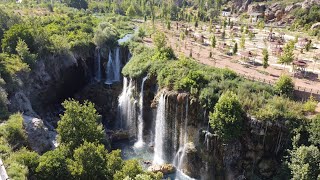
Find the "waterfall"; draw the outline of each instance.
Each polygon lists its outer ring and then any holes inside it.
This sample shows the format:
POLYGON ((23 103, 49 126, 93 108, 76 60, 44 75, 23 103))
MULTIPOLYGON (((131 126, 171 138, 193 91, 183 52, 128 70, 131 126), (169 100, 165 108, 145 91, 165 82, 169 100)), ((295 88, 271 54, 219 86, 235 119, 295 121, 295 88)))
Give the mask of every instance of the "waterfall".
POLYGON ((113 66, 114 63, 113 62, 111 50, 109 50, 109 55, 107 64, 106 69, 106 79, 105 84, 109 84, 108 85, 112 84, 114 77, 114 66, 113 68, 114 64, 113 66))
POLYGON ((143 136, 143 106, 144 84, 147 79, 147 75, 146 77, 144 77, 142 81, 140 94, 139 105, 139 109, 140 113, 139 111, 138 122, 138 140, 135 144, 134 146, 137 148, 142 147, 144 145, 143 136))
POLYGON ((154 156, 153 163, 156 164, 163 164, 164 162, 164 150, 165 136, 166 124, 165 126, 166 118, 166 99, 164 94, 163 93, 160 97, 157 108, 156 118, 155 131, 155 135, 154 156))
POLYGON ((123 88, 122 92, 119 97, 118 103, 118 107, 120 123, 120 127, 124 129, 129 129, 130 126, 130 130, 132 132, 130 133, 135 132, 135 114, 136 116, 135 107, 135 100, 132 98, 133 92, 134 87, 131 78, 128 85, 128 81, 126 77, 124 77, 123 84, 123 88))
POLYGON ((96 47, 95 52, 95 66, 94 64, 95 70, 95 80, 98 82, 102 81, 101 80, 101 60, 100 47, 96 47))
POLYGON ((120 53, 120 49, 121 48, 117 47, 116 52, 115 63, 113 63, 114 76, 114 80, 112 81, 117 82, 121 81, 120 80, 121 72, 120 73, 121 69, 120 53))
MULTIPOLYGON (((184 121, 182 121, 180 122, 185 124, 184 125, 180 127, 180 138, 179 149, 174 158, 173 163, 179 170, 182 169, 183 161, 185 154, 185 150, 187 143, 188 139, 187 134, 188 116, 188 111, 189 107, 188 103, 188 99, 187 97, 186 102, 185 117, 184 121)), ((183 117, 183 113, 181 117, 182 119, 183 117)))

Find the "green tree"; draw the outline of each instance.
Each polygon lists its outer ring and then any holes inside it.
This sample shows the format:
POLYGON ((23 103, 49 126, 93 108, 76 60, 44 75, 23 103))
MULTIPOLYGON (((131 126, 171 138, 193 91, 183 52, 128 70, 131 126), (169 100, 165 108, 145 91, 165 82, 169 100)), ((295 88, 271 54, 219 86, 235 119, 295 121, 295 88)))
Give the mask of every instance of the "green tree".
POLYGON ((282 95, 284 95, 290 97, 293 95, 294 88, 294 84, 293 81, 290 76, 286 75, 281 75, 275 85, 275 91, 282 95))
POLYGON ((228 91, 223 94, 222 94, 217 103, 215 106, 213 114, 211 111, 209 118, 210 116, 210 124, 216 134, 224 140, 231 140, 237 138, 242 134, 244 123, 245 113, 242 108, 237 96, 233 92, 229 91, 228 91))
POLYGON ((29 50, 28 46, 23 40, 19 39, 16 47, 16 51, 22 60, 22 61, 26 63, 30 66, 32 67, 34 64, 36 60, 37 56, 36 54, 31 54, 29 50))
POLYGON ((114 170, 112 169, 118 170, 121 166, 122 162, 121 158, 110 158, 109 160, 109 155, 107 151, 103 145, 96 144, 96 143, 85 142, 81 146, 74 150, 73 158, 68 161, 68 168, 71 174, 77 179, 112 179, 114 170), (115 167, 108 167, 109 161, 113 161, 115 160, 120 162, 112 162, 115 167))
POLYGON ((216 47, 216 37, 213 35, 211 39, 211 47, 214 48, 216 47))
POLYGON ((93 38, 93 42, 94 42, 96 46, 103 48, 104 47, 109 47, 117 44, 117 41, 119 33, 117 31, 111 24, 107 23, 100 23, 95 33, 93 38))
POLYGON ((225 29, 224 28, 221 35, 221 38, 224 42, 226 34, 225 29))
POLYGON ((81 145, 84 141, 91 142, 96 142, 105 143, 105 136, 102 125, 101 126, 99 115, 94 107, 93 103, 86 101, 81 105, 80 102, 73 100, 67 100, 62 103, 65 109, 65 113, 61 116, 61 120, 58 123, 57 131, 59 135, 59 142, 68 146, 72 150, 81 145))
POLYGON ((292 63, 294 59, 294 52, 293 54, 294 47, 294 43, 295 45, 294 41, 289 41, 285 46, 283 50, 283 55, 281 56, 280 57, 278 61, 279 63, 288 65, 292 63))
POLYGON ((68 170, 67 163, 66 161, 68 156, 69 152, 68 148, 65 147, 60 145, 57 149, 50 151, 47 152, 40 157, 38 166, 36 169, 37 174, 41 180, 42 179, 52 180, 59 179, 70 179, 71 176, 68 170))
POLYGON ((269 56, 268 51, 265 47, 265 50, 264 48, 262 52, 263 58, 263 68, 265 68, 265 69, 269 66, 268 59, 269 61, 269 56))
POLYGON ((2 40, 2 49, 5 53, 6 52, 13 54, 17 53, 16 50, 17 44, 19 40, 20 39, 24 41, 28 46, 29 47, 31 52, 35 52, 36 51, 36 47, 34 45, 34 39, 32 33, 27 25, 18 24, 13 26, 7 31, 6 31, 2 40))
POLYGON ((300 146, 299 148, 295 149, 290 152, 291 157, 291 161, 289 164, 289 168, 291 169, 291 173, 293 177, 292 179, 297 180, 306 180, 317 179, 319 178, 320 170, 319 166, 320 162, 320 154, 319 150, 316 146, 312 145, 310 146, 300 146))
POLYGON ((126 11, 126 15, 130 17, 132 17, 136 15, 135 7, 131 4, 126 11))
POLYGON ((131 178, 135 178, 138 174, 142 174, 143 172, 143 171, 137 160, 129 160, 125 162, 121 170, 116 172, 114 175, 113 179, 116 180, 122 180, 127 177, 127 176, 131 178))
POLYGON ((164 49, 166 47, 167 43, 165 34, 161 32, 157 32, 153 38, 153 40, 155 44, 157 50, 160 51, 164 49))
POLYGON ((318 115, 314 118, 313 118, 308 127, 309 137, 309 141, 315 145, 319 146, 320 144, 320 115, 318 115))
POLYGON ((239 44, 235 43, 233 49, 233 54, 236 54, 238 50, 238 45, 239 44))
POLYGON ((67 5, 71 7, 73 7, 79 9, 87 9, 88 7, 88 2, 85 0, 66 0, 67 5))
POLYGON ((144 39, 145 36, 146 38, 146 33, 144 28, 140 27, 138 30, 138 37, 142 39, 144 39))
POLYGON ((312 44, 311 45, 312 41, 310 40, 309 40, 306 45, 305 48, 308 53, 310 49, 312 44))
POLYGON ((240 45, 241 49, 244 49, 245 47, 245 34, 243 33, 240 40, 240 45))

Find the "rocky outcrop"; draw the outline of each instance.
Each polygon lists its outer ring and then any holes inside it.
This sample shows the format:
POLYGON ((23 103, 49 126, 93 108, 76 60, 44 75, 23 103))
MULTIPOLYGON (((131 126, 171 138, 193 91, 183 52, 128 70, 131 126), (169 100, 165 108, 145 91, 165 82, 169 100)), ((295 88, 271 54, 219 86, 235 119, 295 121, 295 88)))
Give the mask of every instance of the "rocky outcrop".
POLYGON ((247 9, 248 14, 255 13, 264 13, 266 8, 266 5, 264 4, 250 4, 248 7, 248 11, 247 9))
POLYGON ((175 167, 171 164, 165 164, 161 165, 153 165, 148 168, 148 171, 155 173, 160 172, 164 174, 164 175, 174 173, 176 171, 175 167))
POLYGON ((56 133, 54 132, 50 132, 46 126, 44 124, 42 120, 34 117, 24 115, 23 117, 24 121, 24 123, 23 121, 25 132, 26 130, 28 146, 33 150, 41 154, 56 147, 57 146, 56 139, 56 133))

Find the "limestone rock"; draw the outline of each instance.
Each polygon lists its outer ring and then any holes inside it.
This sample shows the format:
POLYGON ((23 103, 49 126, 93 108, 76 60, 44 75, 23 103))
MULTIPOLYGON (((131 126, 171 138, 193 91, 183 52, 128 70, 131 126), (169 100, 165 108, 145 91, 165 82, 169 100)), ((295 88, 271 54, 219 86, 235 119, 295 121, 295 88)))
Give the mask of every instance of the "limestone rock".
POLYGON ((276 162, 274 160, 270 159, 263 159, 259 162, 258 166, 259 170, 259 173, 265 177, 269 178, 273 176, 275 172, 275 167, 277 167, 276 162))
POLYGON ((148 171, 156 173, 158 172, 162 172, 164 174, 170 174, 175 172, 176 171, 175 167, 171 164, 164 164, 162 165, 153 165, 148 168, 148 171))
POLYGON ((311 29, 315 29, 320 28, 320 22, 316 22, 318 23, 314 23, 311 27, 311 29))
POLYGON ((34 117, 24 115, 23 117, 24 121, 24 127, 27 134, 27 140, 29 145, 31 149, 41 154, 45 152, 54 148, 55 146, 55 134, 53 133, 48 131, 48 129, 44 124, 42 120, 34 117))
POLYGON ((264 12, 266 8, 265 4, 250 4, 248 7, 248 14, 253 13, 264 13, 264 12))

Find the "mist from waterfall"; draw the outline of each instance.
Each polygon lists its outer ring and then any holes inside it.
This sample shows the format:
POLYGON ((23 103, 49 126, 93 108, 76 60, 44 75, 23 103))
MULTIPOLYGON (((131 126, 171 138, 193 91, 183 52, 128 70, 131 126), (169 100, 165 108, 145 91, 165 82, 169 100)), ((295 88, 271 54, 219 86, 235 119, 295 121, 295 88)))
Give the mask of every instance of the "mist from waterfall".
POLYGON ((143 120, 143 107, 144 91, 144 84, 148 77, 147 76, 143 78, 141 85, 140 97, 139 102, 139 107, 138 124, 138 140, 135 144, 134 146, 137 148, 139 148, 143 146, 144 145, 143 134, 143 127, 144 129, 143 120))
POLYGON ((123 88, 122 92, 119 97, 118 104, 119 117, 120 121, 120 127, 123 129, 129 129, 131 134, 135 134, 136 130, 136 125, 135 121, 136 113, 136 107, 135 109, 136 102, 133 97, 133 93, 134 87, 132 81, 132 79, 131 78, 128 85, 128 81, 126 77, 124 77, 123 84, 123 88))
POLYGON ((95 52, 95 61, 94 65, 95 71, 95 75, 94 73, 95 79, 98 82, 102 81, 101 80, 101 56, 100 47, 96 47, 95 52))
POLYGON ((164 162, 164 148, 166 128, 166 98, 164 94, 162 94, 159 99, 159 100, 157 108, 155 130, 154 150, 154 156, 153 163, 156 164, 163 164, 164 162))

